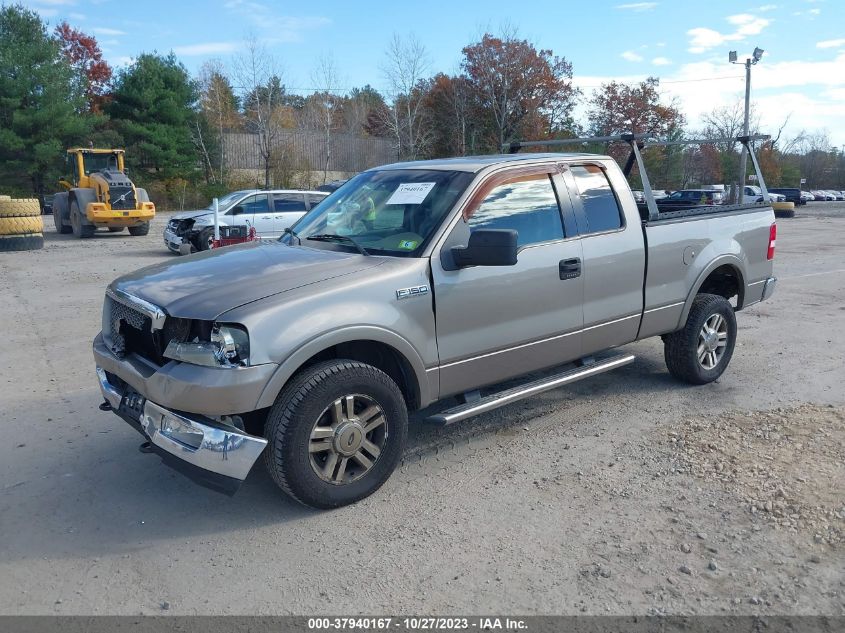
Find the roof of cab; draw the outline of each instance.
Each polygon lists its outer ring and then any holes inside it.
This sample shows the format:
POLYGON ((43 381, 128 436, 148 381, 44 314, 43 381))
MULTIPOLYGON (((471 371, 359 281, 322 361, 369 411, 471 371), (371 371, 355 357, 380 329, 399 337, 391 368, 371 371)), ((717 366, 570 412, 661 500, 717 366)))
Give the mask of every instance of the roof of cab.
POLYGON ((489 166, 515 164, 532 161, 561 161, 566 162, 579 159, 609 159, 609 156, 587 153, 521 153, 517 154, 501 154, 426 160, 394 163, 374 168, 378 170, 420 169, 438 170, 461 171, 476 173, 489 166))

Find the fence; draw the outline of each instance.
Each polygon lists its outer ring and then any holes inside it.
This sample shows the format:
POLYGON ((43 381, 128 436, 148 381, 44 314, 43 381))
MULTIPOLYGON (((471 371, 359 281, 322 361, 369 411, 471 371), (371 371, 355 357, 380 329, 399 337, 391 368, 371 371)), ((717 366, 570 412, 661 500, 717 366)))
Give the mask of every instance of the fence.
MULTIPOLYGON (((343 134, 332 134, 330 141, 330 153, 328 171, 354 173, 376 166, 397 161, 396 151, 390 139, 361 137, 343 134)), ((320 171, 324 168, 326 157, 325 136, 318 131, 310 130, 282 130, 276 143, 279 151, 284 154, 286 160, 302 169, 320 171)), ((260 154, 257 135, 246 133, 227 133, 223 135, 228 167, 237 170, 261 170, 264 166, 260 154)))

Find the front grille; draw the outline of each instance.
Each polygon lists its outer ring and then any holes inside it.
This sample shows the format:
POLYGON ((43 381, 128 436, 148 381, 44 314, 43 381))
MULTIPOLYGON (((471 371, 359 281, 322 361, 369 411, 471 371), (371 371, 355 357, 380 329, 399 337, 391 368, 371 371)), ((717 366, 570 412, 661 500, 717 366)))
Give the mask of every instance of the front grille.
POLYGON ((190 338, 193 324, 191 320, 172 317, 166 317, 162 330, 152 330, 152 320, 148 315, 107 295, 105 300, 104 315, 106 321, 104 325, 104 337, 106 343, 114 354, 121 358, 134 353, 160 366, 166 361, 163 354, 171 340, 183 342, 190 338))
POLYGON ((191 229, 194 223, 194 220, 189 218, 190 219, 171 219, 168 224, 168 228, 174 233, 179 236, 183 236, 185 232, 191 229))
POLYGON ((134 210, 136 207, 135 193, 132 187, 120 186, 113 185, 109 187, 109 197, 112 210, 134 210))

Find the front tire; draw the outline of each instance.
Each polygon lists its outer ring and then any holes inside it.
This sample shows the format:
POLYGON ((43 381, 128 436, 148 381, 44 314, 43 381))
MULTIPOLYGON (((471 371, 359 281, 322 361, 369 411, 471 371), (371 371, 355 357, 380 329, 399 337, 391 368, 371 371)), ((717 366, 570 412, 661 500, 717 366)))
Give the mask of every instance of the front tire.
POLYGON ((735 346, 737 329, 734 311, 728 300, 721 296, 709 294, 699 294, 695 298, 684 328, 665 337, 664 342, 664 357, 670 374, 678 379, 691 384, 700 385, 709 383, 720 377, 730 362, 735 346))
POLYGON ((127 228, 131 236, 144 236, 148 235, 150 226, 149 222, 145 222, 139 225, 127 228))
POLYGON ((205 251, 213 249, 214 231, 213 227, 207 227, 200 232, 197 238, 197 242, 194 246, 200 251, 205 251))
POLYGON ((75 200, 70 203, 70 215, 72 230, 75 237, 80 238, 89 238, 93 236, 96 230, 95 226, 86 223, 79 210, 78 204, 75 200))
POLYGON ((386 481, 399 463, 407 434, 407 411, 404 399, 396 383, 381 370, 366 364, 350 360, 331 360, 305 368, 282 390, 268 416, 264 431, 269 444, 265 450, 265 463, 272 478, 283 491, 301 503, 319 509, 335 508, 356 502, 377 491, 386 481))

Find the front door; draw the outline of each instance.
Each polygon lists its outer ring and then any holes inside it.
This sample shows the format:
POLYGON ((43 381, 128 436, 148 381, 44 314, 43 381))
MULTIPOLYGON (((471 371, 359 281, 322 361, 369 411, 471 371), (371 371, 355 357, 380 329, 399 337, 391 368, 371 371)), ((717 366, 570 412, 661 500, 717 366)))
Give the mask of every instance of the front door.
POLYGON ((251 227, 255 227, 258 237, 273 237, 273 216, 269 209, 268 196, 265 192, 251 195, 244 199, 233 208, 233 225, 242 226, 247 228, 251 227))
POLYGON ((581 354, 581 342, 583 286, 580 268, 582 259, 581 244, 575 233, 569 196, 554 165, 537 168, 510 170, 491 176, 471 198, 458 223, 442 246, 443 250, 467 241, 470 231, 481 228, 513 229, 518 232, 518 260, 516 265, 491 267, 479 266, 450 270, 449 258, 432 257, 437 338, 440 361, 440 392, 443 397, 579 358, 581 354))

